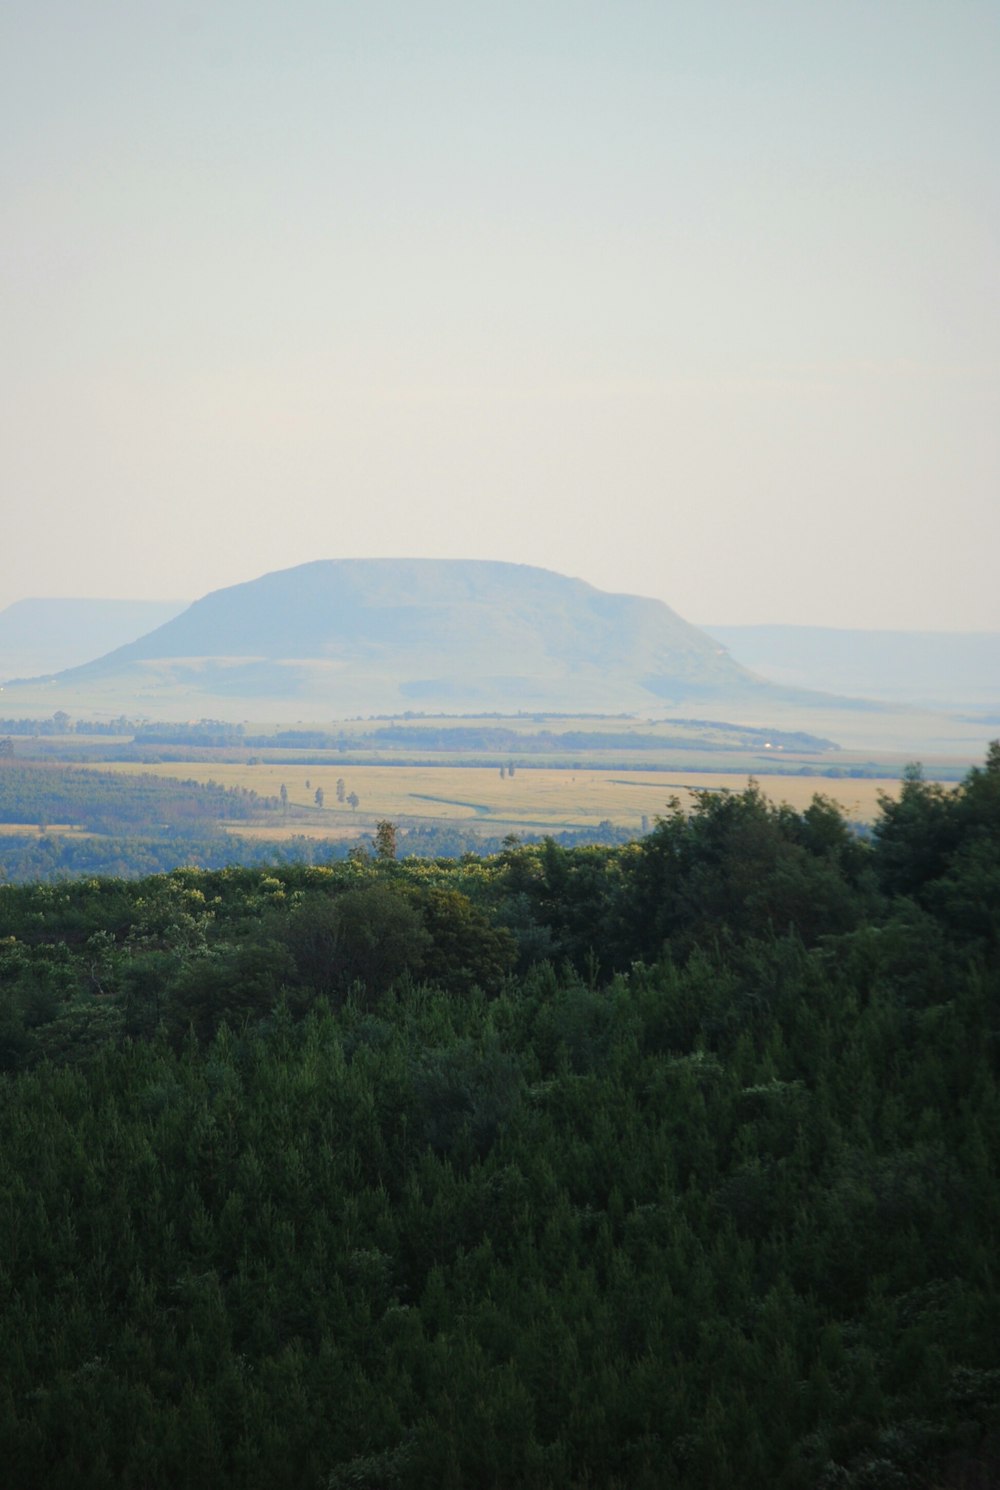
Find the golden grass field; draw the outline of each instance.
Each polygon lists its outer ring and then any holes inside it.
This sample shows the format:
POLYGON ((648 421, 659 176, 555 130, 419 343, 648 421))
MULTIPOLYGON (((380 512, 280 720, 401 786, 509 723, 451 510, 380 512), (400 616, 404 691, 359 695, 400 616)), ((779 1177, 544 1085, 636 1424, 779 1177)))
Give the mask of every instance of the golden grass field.
MULTIPOLYGON (((643 818, 665 813, 674 795, 688 808, 696 790, 743 790, 748 777, 734 774, 517 767, 514 777, 501 778, 497 767, 266 764, 183 762, 179 763, 102 765, 98 768, 251 788, 263 797, 278 796, 284 783, 292 812, 285 823, 268 813, 255 830, 243 823, 230 824, 233 832, 278 837, 307 833, 317 836, 352 836, 381 817, 402 823, 433 820, 464 823, 492 834, 522 828, 538 831, 592 827, 607 819, 618 826, 639 829, 643 818), (336 801, 337 778, 360 799, 356 812, 336 801), (324 808, 315 806, 315 789, 323 788, 324 808)), ((877 814, 879 792, 895 796, 900 782, 890 779, 833 779, 772 775, 760 779, 761 790, 771 799, 803 811, 817 792, 836 801, 851 820, 871 822, 877 814)))
POLYGON ((0 827, 0 835, 5 836, 39 837, 54 834, 61 836, 71 836, 75 838, 88 839, 101 836, 74 824, 58 823, 32 824, 17 823, 2 823, 0 827))

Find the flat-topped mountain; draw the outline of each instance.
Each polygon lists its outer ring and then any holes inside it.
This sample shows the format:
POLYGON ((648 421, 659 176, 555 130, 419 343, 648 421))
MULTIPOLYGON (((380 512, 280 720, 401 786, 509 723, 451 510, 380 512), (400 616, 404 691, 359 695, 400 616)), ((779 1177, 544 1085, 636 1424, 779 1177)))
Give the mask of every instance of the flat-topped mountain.
POLYGON ((535 567, 501 562, 409 559, 343 559, 309 563, 210 593, 150 633, 93 661, 58 674, 45 685, 52 699, 88 696, 98 707, 113 695, 134 711, 176 710, 182 700, 201 713, 222 713, 220 703, 263 718, 281 715, 337 717, 347 713, 425 709, 647 709, 693 700, 777 693, 733 661, 724 647, 657 600, 603 592, 584 582, 535 567))

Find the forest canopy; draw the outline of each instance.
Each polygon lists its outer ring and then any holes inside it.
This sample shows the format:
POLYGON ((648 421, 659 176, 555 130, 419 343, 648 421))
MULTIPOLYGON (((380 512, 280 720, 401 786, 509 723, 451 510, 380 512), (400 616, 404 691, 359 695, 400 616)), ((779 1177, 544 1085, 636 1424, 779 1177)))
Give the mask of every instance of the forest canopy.
POLYGON ((330 865, 283 864, 0 887, 0 1438, 8 1484, 177 1486, 720 1487, 969 1490, 1000 1479, 1000 1313, 995 1262, 1000 1221, 1000 744, 954 791, 926 782, 914 768, 864 841, 821 796, 803 813, 772 805, 758 790, 700 795, 690 815, 673 806, 641 842, 585 847, 510 842, 496 855, 394 860, 389 850, 330 865))

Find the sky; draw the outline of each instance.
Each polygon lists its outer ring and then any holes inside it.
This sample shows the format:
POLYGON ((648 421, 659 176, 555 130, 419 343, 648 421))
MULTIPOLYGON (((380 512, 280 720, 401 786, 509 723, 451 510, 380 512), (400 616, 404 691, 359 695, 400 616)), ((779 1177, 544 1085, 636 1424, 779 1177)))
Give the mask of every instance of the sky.
POLYGON ((692 621, 964 630, 1000 629, 1000 17, 997 0, 506 0, 238 0, 197 5, 157 0, 8 0, 0 10, 0 473, 0 608, 31 595, 185 599, 311 559, 363 556, 481 557, 541 565, 610 589, 658 597, 692 621))

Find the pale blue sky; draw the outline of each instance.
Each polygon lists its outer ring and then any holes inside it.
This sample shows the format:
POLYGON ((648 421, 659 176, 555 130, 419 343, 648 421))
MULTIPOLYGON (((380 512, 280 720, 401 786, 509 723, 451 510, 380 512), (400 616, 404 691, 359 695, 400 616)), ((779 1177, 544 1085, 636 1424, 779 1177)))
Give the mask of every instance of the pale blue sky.
POLYGON ((0 552, 0 607, 27 595, 190 596, 312 558, 381 554, 497 558, 541 564, 609 588, 659 596, 694 621, 1000 629, 1000 6, 968 0, 763 3, 361 3, 125 4, 8 0, 0 12, 0 171, 4 208, 0 378, 4 536, 0 552))

